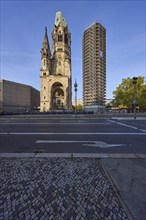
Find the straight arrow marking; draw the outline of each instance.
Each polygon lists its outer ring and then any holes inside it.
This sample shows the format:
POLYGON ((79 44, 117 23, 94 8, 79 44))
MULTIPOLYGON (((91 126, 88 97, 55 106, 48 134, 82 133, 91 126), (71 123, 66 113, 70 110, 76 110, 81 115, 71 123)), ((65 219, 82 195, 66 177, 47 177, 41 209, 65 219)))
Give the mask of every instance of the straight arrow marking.
POLYGON ((74 141, 60 140, 38 140, 34 143, 38 143, 36 144, 41 143, 92 143, 95 141, 74 141))
POLYGON ((126 146, 126 144, 107 144, 106 142, 98 141, 94 141, 94 143, 92 144, 82 144, 85 146, 97 147, 104 148, 117 147, 126 146))
POLYGON ((122 146, 126 146, 126 144, 107 144, 106 142, 100 141, 76 141, 60 140, 38 140, 34 143, 39 144, 54 144, 58 143, 56 144, 61 143, 65 144, 68 143, 83 143, 81 144, 85 146, 96 147, 104 148, 115 147, 122 146))

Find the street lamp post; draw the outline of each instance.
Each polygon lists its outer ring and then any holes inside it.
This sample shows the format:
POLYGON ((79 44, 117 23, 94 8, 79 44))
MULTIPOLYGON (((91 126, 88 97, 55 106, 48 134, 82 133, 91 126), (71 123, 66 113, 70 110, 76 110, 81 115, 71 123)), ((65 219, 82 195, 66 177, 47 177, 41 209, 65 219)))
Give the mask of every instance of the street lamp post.
POLYGON ((136 119, 136 89, 137 77, 133 77, 134 93, 133 105, 134 109, 134 119, 136 119))
POLYGON ((75 94, 75 113, 77 119, 77 89, 78 85, 75 78, 74 88, 75 94))

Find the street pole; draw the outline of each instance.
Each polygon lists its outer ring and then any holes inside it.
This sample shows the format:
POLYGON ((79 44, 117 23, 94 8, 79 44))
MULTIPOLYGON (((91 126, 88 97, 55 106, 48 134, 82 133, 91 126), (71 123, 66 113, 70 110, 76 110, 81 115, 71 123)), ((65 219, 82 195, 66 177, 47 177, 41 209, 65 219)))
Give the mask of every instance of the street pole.
POLYGON ((75 78, 74 88, 75 94, 75 115, 77 119, 77 89, 78 85, 75 78))
POLYGON ((137 77, 133 77, 134 93, 134 98, 133 102, 134 110, 134 119, 136 119, 136 89, 137 77))

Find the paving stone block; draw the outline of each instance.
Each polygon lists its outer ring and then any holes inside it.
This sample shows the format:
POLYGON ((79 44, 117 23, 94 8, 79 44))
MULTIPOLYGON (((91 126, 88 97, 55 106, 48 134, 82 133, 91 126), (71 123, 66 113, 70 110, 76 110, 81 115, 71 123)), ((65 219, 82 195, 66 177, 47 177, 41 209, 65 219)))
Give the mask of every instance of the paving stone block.
POLYGON ((3 217, 10 219, 13 215, 14 220, 20 220, 20 218, 27 220, 44 220, 48 219, 59 220, 91 219, 100 220, 107 218, 107 220, 113 219, 124 220, 128 219, 127 214, 123 208, 111 185, 98 160, 91 158, 75 158, 72 160, 68 158, 3 158, 0 162, 0 172, 2 173, 2 167, 4 166, 9 168, 4 170, 5 173, 1 180, 2 188, 0 191, 0 195, 4 194, 3 205, 0 209, 0 218, 3 217), (8 187, 9 185, 9 194, 8 191, 8 187))

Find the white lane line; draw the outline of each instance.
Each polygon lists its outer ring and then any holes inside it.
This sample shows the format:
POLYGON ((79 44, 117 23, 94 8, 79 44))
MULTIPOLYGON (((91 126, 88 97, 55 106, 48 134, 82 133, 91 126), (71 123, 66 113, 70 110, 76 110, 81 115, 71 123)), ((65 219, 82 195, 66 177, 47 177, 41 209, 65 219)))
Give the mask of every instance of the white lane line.
POLYGON ((135 120, 133 115, 133 117, 131 116, 129 117, 112 117, 113 120, 134 120, 132 121, 141 120, 146 120, 146 119, 145 115, 144 117, 136 117, 136 118, 135 120))
POLYGON ((140 129, 138 130, 145 132, 146 132, 146 130, 140 129))
POLYGON ((134 126, 128 125, 118 122, 115 124, 121 125, 125 127, 131 128, 134 129, 138 129, 138 128, 134 126))
POLYGON ((144 132, 146 132, 146 130, 141 129, 137 127, 130 125, 129 125, 122 123, 110 120, 109 121, 118 125, 122 125, 122 126, 130 128, 144 132))
POLYGON ((122 123, 111 120, 107 120, 118 125, 122 125, 122 126, 130 128, 144 132, 146 132, 146 130, 142 129, 139 128, 131 125, 129 125, 122 123))
POLYGON ((140 136, 142 135, 146 135, 146 133, 124 133, 120 132, 122 133, 116 132, 118 133, 113 132, 115 133, 103 132, 104 133, 100 132, 102 133, 90 132, 92 133, 88 132, 89 133, 85 132, 81 133, 73 132, 54 132, 56 133, 52 132, 1 132, 0 135, 140 135, 140 136))
POLYGON ((76 124, 81 125, 109 125, 112 123, 108 122, 96 122, 98 123, 94 122, 95 123, 91 122, 92 123, 88 122, 69 122, 61 123, 63 122, 59 123, 56 122, 52 123, 46 123, 48 122, 42 123, 28 123, 30 122, 26 123, 20 123, 22 122, 18 123, 13 123, 14 122, 10 123, 1 123, 1 125, 72 125, 76 124))

